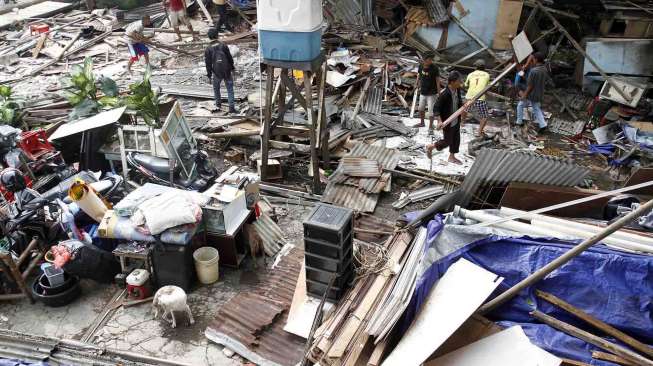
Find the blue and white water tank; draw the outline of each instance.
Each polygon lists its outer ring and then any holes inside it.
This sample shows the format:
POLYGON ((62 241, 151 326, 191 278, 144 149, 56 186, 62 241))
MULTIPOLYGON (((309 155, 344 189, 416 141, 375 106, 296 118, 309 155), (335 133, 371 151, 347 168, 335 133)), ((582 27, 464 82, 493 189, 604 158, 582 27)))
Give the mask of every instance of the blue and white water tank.
POLYGON ((322 0, 259 0, 257 9, 259 36, 259 44, 264 59, 294 62, 312 61, 320 55, 323 17, 322 0))

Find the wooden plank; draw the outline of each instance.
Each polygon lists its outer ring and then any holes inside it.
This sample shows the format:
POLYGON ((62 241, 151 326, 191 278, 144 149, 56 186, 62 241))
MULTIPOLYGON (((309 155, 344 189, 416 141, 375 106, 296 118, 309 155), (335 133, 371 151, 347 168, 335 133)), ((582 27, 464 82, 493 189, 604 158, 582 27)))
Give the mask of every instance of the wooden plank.
POLYGON ((306 107, 306 111, 310 132, 310 144, 311 166, 313 185, 313 192, 319 194, 321 189, 319 166, 319 159, 317 147, 317 123, 316 116, 314 113, 313 101, 312 82, 313 73, 305 70, 304 75, 306 107))
MULTIPOLYGON (((331 349, 327 355, 332 358, 339 358, 343 356, 345 351, 354 337, 358 329, 364 327, 363 320, 365 319, 380 295, 386 283, 392 276, 390 269, 386 269, 375 276, 374 280, 362 299, 345 324, 335 340, 331 349)), ((388 254, 389 260, 394 263, 397 263, 406 251, 411 240, 411 235, 405 232, 400 232, 394 239, 394 244, 388 254)))
POLYGON ((622 346, 609 342, 595 335, 552 317, 536 310, 530 313, 533 317, 550 326, 572 336, 580 339, 586 342, 615 354, 623 358, 642 366, 653 366, 653 361, 650 360, 622 346))
POLYGON ((498 286, 502 282, 502 278, 464 259, 460 259, 451 266, 431 291, 419 311, 413 322, 396 347, 384 362, 385 366, 421 365, 435 351, 469 318, 498 286))
POLYGON ((199 5, 199 6, 207 19, 207 20, 211 27, 215 25, 213 20, 203 1, 204 0, 199 0, 195 2, 199 5))
POLYGON ((302 144, 271 140, 269 141, 269 146, 276 149, 286 150, 299 153, 310 154, 311 150, 310 146, 302 144))
POLYGON ((641 342, 617 329, 577 308, 552 294, 540 290, 536 290, 536 295, 540 298, 570 313, 596 328, 620 341, 639 352, 650 357, 653 357, 653 349, 641 342))
POLYGON ((387 338, 381 342, 377 344, 367 364, 369 366, 380 366, 386 351, 388 344, 387 338))
POLYGON ((290 90, 293 97, 299 102, 301 106, 305 109, 307 108, 307 104, 306 100, 302 94, 301 94, 296 85, 294 81, 290 79, 287 73, 288 72, 282 72, 280 75, 281 79, 286 87, 290 90))
POLYGON ((510 41, 510 37, 516 35, 517 33, 523 7, 523 2, 519 0, 501 0, 499 6, 498 14, 496 20, 496 27, 495 34, 492 46, 494 49, 505 50, 512 49, 512 45, 510 41))
POLYGON ((593 351, 592 354, 592 358, 599 360, 607 361, 621 365, 626 366, 639 366, 635 364, 618 356, 609 353, 598 351, 593 351))
POLYGON ((261 135, 261 179, 265 181, 267 174, 268 160, 270 144, 270 133, 272 114, 271 110, 272 100, 274 67, 270 65, 267 65, 267 72, 266 87, 265 91, 266 95, 266 102, 264 106, 264 117, 261 135))
POLYGON ((39 55, 44 46, 47 39, 47 34, 42 34, 39 38, 35 47, 32 53, 32 57, 34 58, 38 58, 39 55))

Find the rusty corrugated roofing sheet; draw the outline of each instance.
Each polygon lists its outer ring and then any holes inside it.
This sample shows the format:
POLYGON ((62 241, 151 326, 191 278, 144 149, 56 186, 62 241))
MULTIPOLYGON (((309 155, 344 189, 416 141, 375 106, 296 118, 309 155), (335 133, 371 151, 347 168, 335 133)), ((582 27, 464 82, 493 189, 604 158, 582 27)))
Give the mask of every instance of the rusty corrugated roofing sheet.
POLYGON ((239 294, 223 306, 218 312, 214 321, 207 327, 205 334, 211 341, 224 345, 251 361, 260 365, 295 365, 302 359, 306 340, 300 337, 282 330, 287 321, 288 313, 303 260, 303 250, 292 247, 279 261, 276 266, 268 270, 266 277, 259 283, 253 291, 239 294))
POLYGON ((357 157, 352 157, 349 156, 342 158, 341 162, 343 173, 346 175, 354 177, 363 177, 376 178, 380 177, 382 171, 379 162, 373 159, 369 159, 357 157))
MULTIPOLYGON (((373 212, 376 206, 381 191, 388 188, 391 180, 391 173, 383 173, 377 178, 361 178, 348 176, 344 172, 342 160, 339 166, 331 177, 323 195, 322 201, 333 204, 349 208, 361 212, 373 212)), ((398 151, 363 143, 359 143, 354 146, 346 157, 354 157, 370 159, 377 161, 380 166, 385 169, 395 169, 400 160, 401 156, 398 151)))

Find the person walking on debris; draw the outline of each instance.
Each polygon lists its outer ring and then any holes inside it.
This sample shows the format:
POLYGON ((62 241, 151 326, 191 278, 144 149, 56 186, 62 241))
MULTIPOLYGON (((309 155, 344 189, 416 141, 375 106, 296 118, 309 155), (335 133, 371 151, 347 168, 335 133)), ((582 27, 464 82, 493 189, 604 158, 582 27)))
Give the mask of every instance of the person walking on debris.
POLYGON ((149 50, 145 43, 149 37, 144 36, 144 27, 151 27, 151 21, 149 15, 144 15, 141 20, 134 22, 128 25, 125 30, 125 38, 131 58, 128 60, 127 71, 131 74, 131 68, 134 62, 139 60, 140 56, 144 57, 147 65, 150 65, 149 56, 149 50))
POLYGON ((167 11, 170 24, 173 28, 177 35, 178 41, 182 41, 183 39, 180 32, 180 23, 185 25, 191 33, 194 41, 199 39, 195 34, 192 26, 189 19, 186 14, 186 8, 187 8, 185 0, 164 0, 163 4, 167 11))
POLYGON ((439 116, 438 129, 443 129, 444 138, 426 147, 427 156, 431 159, 433 149, 440 151, 447 147, 449 148, 449 156, 448 161, 455 164, 461 164, 461 161, 456 158, 455 154, 459 152, 460 142, 460 126, 462 121, 460 116, 444 127, 442 124, 462 106, 462 98, 460 90, 462 84, 461 75, 456 71, 451 71, 448 77, 448 85, 439 96, 435 110, 437 116, 439 116))
POLYGON ((538 52, 533 55, 535 66, 531 68, 528 77, 526 91, 519 91, 520 100, 517 106, 517 118, 516 125, 523 126, 524 109, 528 106, 532 106, 533 114, 538 123, 539 128, 537 133, 541 134, 546 131, 547 125, 541 107, 544 94, 545 85, 549 77, 548 73, 544 64, 545 57, 542 53, 538 52))
POLYGON ((226 0, 213 0, 213 4, 216 6, 219 17, 219 19, 215 27, 219 32, 224 25, 224 28, 232 33, 233 31, 227 20, 227 7, 226 0))
MULTIPOLYGON (((466 79, 465 86, 467 89, 466 99, 471 100, 487 87, 490 82, 490 74, 485 71, 485 60, 479 59, 474 64, 476 70, 468 75, 466 79)), ((470 106, 470 109, 474 110, 480 119, 480 124, 478 132, 478 136, 483 136, 485 127, 489 118, 488 107, 485 96, 483 95, 470 106)))
POLYGON ((433 62, 434 55, 431 51, 424 55, 418 70, 419 76, 417 89, 420 89, 419 109, 421 122, 419 127, 425 127, 425 109, 428 105, 429 127, 429 133, 432 133, 434 118, 434 106, 436 102, 438 94, 440 93, 439 70, 437 66, 433 62))
MULTIPOLYGON (((205 52, 205 60, 207 75, 213 86, 216 106, 220 112, 221 108, 221 92, 220 87, 223 80, 225 82, 228 94, 229 110, 229 114, 236 114, 234 98, 234 81, 235 69, 233 59, 228 46, 218 41, 217 43, 207 48, 205 52)), ((215 28, 211 28, 208 33, 210 40, 218 40, 219 31, 215 28)))

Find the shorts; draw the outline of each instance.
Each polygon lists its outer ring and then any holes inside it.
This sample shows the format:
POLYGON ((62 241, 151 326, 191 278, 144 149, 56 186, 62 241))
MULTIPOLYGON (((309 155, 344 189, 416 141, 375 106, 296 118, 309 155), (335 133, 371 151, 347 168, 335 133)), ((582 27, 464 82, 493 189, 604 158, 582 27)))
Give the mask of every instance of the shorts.
POLYGON ((429 117, 433 117, 434 107, 437 99, 437 95, 420 95, 419 104, 419 109, 417 109, 421 112, 425 111, 425 109, 428 104, 428 112, 427 116, 429 117))
POLYGON ((128 43, 128 48, 131 58, 132 61, 138 61, 139 57, 143 55, 145 55, 149 53, 149 49, 148 48, 145 44, 141 43, 128 43))
POLYGON ((472 104, 468 110, 473 110, 475 111, 477 116, 482 119, 488 119, 489 117, 489 110, 487 102, 484 100, 479 100, 481 99, 477 100, 472 104))
POLYGON ((183 10, 173 11, 169 11, 169 17, 171 25, 174 28, 179 26, 180 24, 187 25, 189 24, 189 21, 186 15, 186 14, 185 10, 181 9, 183 10))

